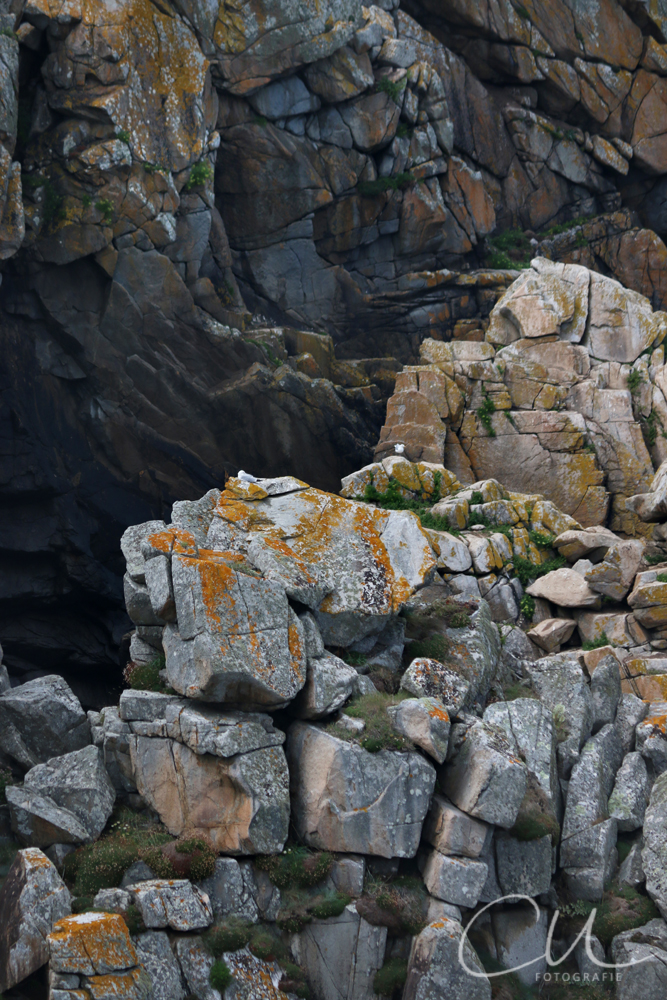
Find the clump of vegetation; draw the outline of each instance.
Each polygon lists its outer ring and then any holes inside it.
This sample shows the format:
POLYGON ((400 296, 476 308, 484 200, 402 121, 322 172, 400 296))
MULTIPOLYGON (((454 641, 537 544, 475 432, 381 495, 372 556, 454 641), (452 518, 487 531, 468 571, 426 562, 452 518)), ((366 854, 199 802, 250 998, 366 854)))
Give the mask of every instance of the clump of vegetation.
POLYGON ((394 480, 390 480, 386 492, 378 491, 372 482, 366 485, 363 496, 355 497, 356 500, 371 503, 383 509, 412 511, 419 516, 422 526, 433 530, 444 531, 450 530, 449 521, 446 516, 433 515, 430 511, 431 506, 437 503, 441 498, 440 488, 441 476, 436 472, 433 495, 423 494, 421 499, 403 496, 400 485, 394 480))
POLYGON ((253 118, 253 123, 261 127, 264 127, 268 125, 268 120, 265 116, 259 115, 255 115, 253 118))
POLYGON ((658 573, 656 577, 656 582, 665 583, 667 583, 667 573, 658 573))
POLYGON ((414 749, 412 742, 396 731, 393 726, 387 709, 410 696, 402 691, 395 693, 378 690, 372 693, 356 698, 347 705, 345 711, 348 716, 364 720, 365 726, 363 733, 354 734, 334 721, 327 728, 331 734, 343 739, 357 743, 368 752, 374 753, 384 750, 404 751, 414 749))
POLYGON ((252 932, 252 925, 236 917, 230 917, 221 923, 215 925, 206 930, 202 937, 203 944, 212 956, 217 959, 227 952, 233 952, 243 948, 249 943, 252 932))
POLYGON ((0 804, 6 804, 6 788, 14 784, 14 779, 11 770, 8 768, 0 768, 0 804))
POLYGON ((297 965, 289 961, 279 962, 284 972, 279 983, 279 989, 284 992, 294 994, 306 1000, 310 997, 310 990, 307 984, 304 971, 297 965))
POLYGON ((528 585, 530 581, 562 567, 566 565, 566 559, 562 556, 558 556, 545 562, 538 566, 526 559, 520 556, 515 554, 513 558, 514 573, 524 587, 528 585))
POLYGON ((141 913, 137 906, 131 903, 121 915, 128 928, 130 935, 134 936, 146 930, 141 913))
POLYGON ((606 948, 615 936, 624 931, 640 927, 660 915, 653 901, 630 886, 613 885, 604 893, 602 901, 598 906, 593 931, 606 948))
POLYGON ((543 231, 542 235, 547 237, 561 234, 581 226, 589 220, 593 216, 589 215, 582 215, 563 223, 556 224, 543 231))
POLYGON ((413 174, 409 172, 402 172, 396 175, 387 177, 380 177, 371 181, 362 181, 357 185, 357 189, 360 194, 365 197, 373 197, 383 193, 389 190, 402 190, 408 187, 416 181, 413 174))
POLYGON ((390 880, 369 877, 366 881, 363 895, 356 902, 357 911, 371 924, 377 926, 386 926, 393 936, 416 935, 427 925, 426 915, 428 907, 428 895, 422 880, 413 876, 400 876, 390 880))
POLYGON ((292 887, 308 888, 319 884, 329 875, 333 862, 333 856, 327 852, 314 851, 302 846, 289 846, 281 854, 273 855, 260 855, 255 858, 255 865, 261 870, 265 871, 273 883, 280 889, 286 889, 292 887))
POLYGON ((165 666, 165 656, 157 655, 155 659, 147 663, 136 663, 130 660, 123 673, 123 678, 127 686, 136 690, 144 690, 162 693, 174 693, 171 688, 165 685, 159 675, 165 666))
POLYGON ((409 136, 411 132, 410 127, 405 123, 400 123, 396 131, 396 136, 399 138, 404 138, 409 136))
POLYGON ((216 853, 210 843, 202 837, 188 837, 180 839, 161 848, 161 853, 178 876, 188 878, 194 881, 198 881, 212 875, 215 868, 216 853))
POLYGON ((189 177, 185 185, 185 190, 190 191, 206 183, 213 175, 213 171, 210 163, 206 160, 201 160, 193 165, 190 171, 189 177))
POLYGON ((116 138, 125 143, 129 144, 131 137, 129 131, 122 129, 118 129, 116 132, 116 138))
POLYGON ((632 395, 636 395, 640 390, 641 386, 644 384, 644 378, 642 372, 637 369, 632 369, 629 373, 626 380, 627 386, 632 395))
POLYGON ((221 960, 217 960, 212 966, 209 973, 209 982, 212 987, 222 992, 229 986, 233 978, 231 973, 225 962, 221 960))
POLYGON ((496 407, 489 395, 485 395, 484 401, 477 411, 477 415, 488 433, 489 437, 495 437, 496 433, 492 424, 492 416, 496 411, 496 407))
POLYGON ((144 860, 151 868, 150 860, 153 850, 173 840, 162 825, 133 813, 128 809, 121 809, 107 834, 94 843, 83 847, 66 856, 63 868, 65 879, 71 884, 75 897, 93 897, 100 889, 117 887, 126 871, 135 861, 144 860))
POLYGON ((278 961, 285 954, 286 950, 283 944, 272 931, 267 928, 261 926, 254 929, 251 935, 249 946, 250 951, 260 960, 269 962, 278 961))
POLYGON ((154 174, 158 172, 163 173, 167 172, 164 167, 148 162, 144 162, 144 171, 150 175, 154 174))
POLYGON ((408 965, 407 960, 399 958, 392 958, 387 961, 375 975, 373 982, 373 992, 380 996, 391 998, 401 993, 407 978, 407 969, 408 965))
POLYGON ((108 199, 101 199, 96 202, 95 206, 102 215, 102 221, 108 225, 113 222, 114 207, 112 202, 108 199))
POLYGON ((529 771, 526 792, 523 799, 514 825, 510 832, 516 838, 521 841, 531 841, 551 834, 553 844, 557 843, 560 832, 560 827, 551 802, 534 774, 529 771))
POLYGON ((644 561, 649 565, 658 565, 662 563, 667 561, 667 555, 663 554, 644 554, 644 561))
POLYGON ((565 706, 559 703, 554 708, 552 713, 557 742, 565 742, 569 736, 569 726, 566 717, 565 706))
POLYGON ((539 697, 530 686, 524 686, 521 682, 516 682, 505 686, 502 690, 502 700, 507 702, 523 698, 530 698, 539 700, 539 697))
POLYGON ((484 503, 483 495, 481 491, 476 490, 472 492, 470 502, 471 505, 480 505, 484 503))
POLYGON ((609 640, 605 631, 603 631, 598 638, 591 641, 582 642, 582 650, 588 651, 604 647, 605 646, 611 645, 610 640, 609 640))
POLYGON ((498 269, 525 269, 529 267, 533 252, 529 237, 522 230, 512 229, 495 235, 489 238, 487 242, 492 252, 489 256, 487 261, 490 267, 498 269))
POLYGON ((543 533, 536 530, 530 530, 528 533, 530 541, 539 548, 543 548, 545 549, 552 548, 555 540, 555 536, 543 533))
POLYGON ((392 81, 387 77, 384 77, 377 82, 377 91, 388 94, 389 97, 397 104, 401 95, 406 85, 407 81, 405 77, 401 80, 396 82, 392 81))
POLYGON ((524 594, 520 600, 519 605, 521 613, 530 621, 533 619, 536 607, 534 598, 527 594, 524 594))
POLYGON ((64 198, 54 187, 50 180, 45 180, 44 185, 43 218, 46 225, 64 220, 66 216, 64 205, 64 198))
POLYGON ((344 650, 341 655, 341 657, 347 664, 355 667, 364 666, 366 663, 368 658, 367 654, 348 650, 344 650))
POLYGON ((279 929, 291 933, 297 933, 314 919, 324 920, 341 915, 351 900, 348 895, 333 890, 319 891, 312 889, 293 889, 283 893, 281 900, 281 908, 276 919, 276 924, 279 929))
POLYGON ((410 655, 414 657, 433 659, 444 663, 449 652, 450 646, 449 639, 440 633, 436 633, 428 636, 424 639, 413 642, 410 647, 410 655))

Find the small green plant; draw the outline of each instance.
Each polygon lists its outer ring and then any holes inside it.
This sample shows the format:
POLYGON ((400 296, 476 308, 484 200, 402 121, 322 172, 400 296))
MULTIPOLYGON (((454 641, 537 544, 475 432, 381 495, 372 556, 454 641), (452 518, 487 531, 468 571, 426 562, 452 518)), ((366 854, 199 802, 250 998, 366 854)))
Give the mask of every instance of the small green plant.
POLYGON ((471 505, 480 505, 484 503, 482 491, 473 491, 471 495, 470 502, 471 505))
POLYGON ((598 638, 591 641, 583 642, 582 645, 582 649, 586 651, 602 648, 611 644, 605 631, 603 631, 598 638))
POLYGON ((280 965, 284 972, 279 983, 279 989, 285 993, 295 994, 304 1000, 308 1000, 310 996, 310 991, 306 981, 305 972, 297 965, 288 961, 281 961, 280 965))
POLYGON ((440 499, 439 479, 433 493, 428 497, 425 493, 420 501, 415 498, 403 496, 399 485, 395 480, 391 480, 385 492, 379 492, 371 481, 365 488, 363 496, 355 498, 356 500, 374 504, 383 509, 398 510, 411 510, 419 516, 422 526, 438 531, 444 531, 451 530, 447 516, 432 515, 429 508, 440 499))
POLYGON ((563 704, 559 703, 554 708, 552 713, 553 717, 554 727, 556 734, 557 742, 564 742, 569 737, 569 727, 567 723, 565 708, 563 704))
POLYGON ((64 220, 66 213, 64 207, 64 197, 56 191, 51 182, 47 180, 44 185, 43 217, 45 224, 55 223, 64 220))
POLYGON ((579 248, 588 246, 588 241, 582 232, 579 232, 575 238, 574 242, 574 246, 579 248))
POLYGON ((564 557, 558 556, 538 566, 526 559, 516 554, 513 557, 514 573, 524 587, 528 586, 530 581, 562 567, 566 565, 566 561, 564 557))
POLYGON ((477 415, 488 433, 489 437, 495 437, 496 433, 492 424, 492 414, 496 412, 496 407, 489 395, 485 395, 484 401, 477 411, 477 415))
POLYGON ((658 573, 656 577, 656 582, 665 583, 667 583, 667 573, 658 573))
POLYGON ((583 47, 585 43, 585 39, 583 34, 577 29, 575 29, 575 36, 583 47))
POLYGON ((222 992, 229 986, 233 978, 231 973, 225 962, 221 960, 217 960, 211 967, 209 975, 209 982, 212 987, 222 992))
POLYGON ((313 906, 312 911, 313 917, 320 919, 327 919, 333 917, 340 916, 344 911, 346 907, 350 903, 351 899, 348 895, 344 894, 335 893, 313 906))
POLYGON ((439 634, 433 634, 421 640, 412 643, 410 647, 410 654, 414 657, 433 659, 443 663, 445 662, 450 648, 450 643, 446 636, 439 634))
POLYGON ((404 987, 407 977, 407 960, 399 958, 394 958, 388 960, 375 975, 373 982, 373 990, 375 994, 385 997, 392 997, 404 987))
POLYGON ((167 688, 162 681, 159 675, 165 666, 165 656, 157 655, 155 659, 147 663, 136 663, 130 660, 123 673, 123 678, 128 687, 137 690, 145 690, 163 693, 171 693, 171 689, 167 688))
MULTIPOLYGON (((358 738, 359 744, 371 754, 384 750, 393 750, 400 751, 413 749, 412 742, 395 730, 387 710, 408 696, 405 692, 393 695, 377 691, 353 700, 346 708, 346 713, 353 718, 363 719, 366 728, 358 738)), ((344 738, 350 739, 350 734, 346 732, 344 738)))
POLYGON ((545 549, 552 548, 555 540, 555 536, 546 534, 535 530, 530 530, 528 533, 530 541, 537 547, 545 549))
POLYGON ((6 788, 14 784, 14 781, 11 770, 7 768, 0 768, 0 804, 6 803, 6 788))
POLYGON ((88 194, 84 194, 82 197, 82 203, 84 208, 89 208, 92 204, 92 197, 88 194))
POLYGON ((644 382, 643 373, 637 369, 632 369, 629 373, 626 380, 627 386, 632 395, 636 395, 639 391, 644 382))
POLYGON ((598 906, 593 928, 593 932, 600 940, 605 947, 610 945, 613 937, 622 932, 643 926, 649 921, 659 916, 658 910, 651 899, 628 886, 613 885, 604 894, 602 901, 598 906))
POLYGON ((405 123, 400 123, 396 131, 396 136, 399 138, 404 138, 410 135, 411 131, 410 127, 405 123))
POLYGON ((108 225, 113 222, 114 208, 113 203, 108 199, 101 199, 96 202, 95 207, 101 212, 103 219, 102 221, 108 225))
POLYGON ((289 846, 279 855, 260 855, 255 858, 256 866, 267 873, 272 882, 279 888, 284 889, 294 886, 305 888, 317 885, 327 877, 333 864, 333 857, 327 852, 312 851, 302 846, 289 846))
POLYGON ((144 162, 144 171, 151 175, 159 172, 164 173, 168 172, 164 168, 157 164, 155 164, 148 162, 144 162))
POLYGON ((190 191, 197 187, 201 186, 213 176, 213 171, 210 163, 206 160, 201 160, 192 166, 189 177, 185 185, 185 190, 190 191))
POLYGON ((205 947, 214 958, 220 958, 224 953, 233 952, 245 947, 250 941, 252 929, 250 925, 236 917, 227 917, 225 921, 210 928, 205 932, 202 938, 205 947))
POLYGON ((16 34, 11 28, 5 27, 0 29, 0 36, 7 37, 12 38, 10 39, 16 40, 18 36, 16 34))
POLYGON ((389 177, 380 177, 372 181, 362 181, 357 185, 357 189, 360 194, 365 197, 374 197, 390 190, 402 190, 408 187, 416 181, 413 174, 408 171, 389 177))
POLYGON ((123 129, 118 129, 116 132, 116 137, 121 141, 127 144, 129 144, 131 138, 130 134, 127 130, 123 129))
POLYGON ((521 613, 531 622, 535 613, 535 602, 534 598, 527 594, 524 594, 521 598, 519 604, 521 613))
POLYGON ((215 861, 217 856, 210 843, 201 837, 190 837, 177 840, 173 848, 175 854, 174 867, 178 870, 185 866, 188 870, 187 876, 194 881, 199 881, 212 875, 215 869, 215 861))
POLYGON ((665 435, 660 419, 656 411, 652 410, 648 417, 644 419, 640 417, 640 424, 645 443, 649 449, 655 445, 658 435, 658 425, 659 423, 664 438, 665 435))
POLYGON ((263 929, 259 929, 252 932, 249 947, 251 951, 257 958, 263 961, 275 961, 283 948, 282 944, 273 933, 263 929))
POLYGON ((348 665, 356 667, 364 666, 368 659, 368 655, 364 653, 356 652, 348 650, 345 650, 341 657, 348 665))
POLYGON ((507 419, 514 429, 518 430, 516 422, 510 411, 505 410, 501 412, 503 412, 506 419, 507 419))
POLYGON ((523 5, 519 4, 515 6, 516 13, 522 18, 526 20, 530 20, 530 13, 523 5))
POLYGON ((401 876, 388 880, 372 877, 366 879, 363 896, 356 903, 357 911, 371 924, 377 926, 386 926, 393 936, 417 935, 426 924, 426 913, 428 906, 428 897, 422 880, 414 876, 401 876))
POLYGON ((590 215, 582 215, 574 218, 566 222, 555 224, 543 231, 542 235, 547 237, 554 236, 564 233, 583 225, 593 217, 590 215))
POLYGON ((397 104, 406 84, 407 81, 405 77, 401 80, 396 82, 392 81, 387 77, 384 77, 377 82, 377 90, 380 92, 385 93, 397 104))
POLYGON ((268 120, 265 116, 259 115, 253 116, 253 123, 261 127, 264 127, 268 125, 268 120))
POLYGON ((644 556, 644 561, 649 565, 658 565, 666 561, 667 561, 667 556, 663 554, 649 554, 644 556))

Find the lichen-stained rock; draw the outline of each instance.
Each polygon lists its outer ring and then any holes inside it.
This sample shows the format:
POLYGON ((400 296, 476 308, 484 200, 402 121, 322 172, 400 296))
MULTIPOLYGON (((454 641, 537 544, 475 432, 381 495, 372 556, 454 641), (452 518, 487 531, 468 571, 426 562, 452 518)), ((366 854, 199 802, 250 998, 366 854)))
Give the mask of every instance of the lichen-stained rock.
POLYGON ((550 835, 528 841, 522 841, 501 830, 495 838, 496 868, 499 884, 504 894, 521 894, 533 897, 548 892, 551 881, 553 852, 552 839, 550 835))
POLYGON ((497 702, 487 707, 484 713, 484 721, 493 726, 502 728, 510 742, 515 743, 519 755, 536 777, 541 787, 553 802, 557 812, 560 799, 560 785, 558 779, 556 752, 556 733, 552 713, 546 705, 534 698, 519 698, 508 702, 497 702))
POLYGON ((89 843, 99 837, 112 812, 116 794, 103 764, 100 749, 92 745, 80 750, 52 759, 31 769, 25 777, 23 786, 11 786, 7 795, 13 828, 19 840, 27 845, 48 846, 54 843, 89 843))
POLYGON ((535 262, 536 268, 527 270, 522 277, 513 283, 494 308, 487 336, 490 342, 501 345, 508 344, 521 338, 537 338, 556 334, 562 339, 578 344, 585 335, 589 304, 590 272, 585 268, 575 265, 567 265, 540 260, 535 262))
POLYGON ((287 835, 290 809, 287 766, 282 748, 274 746, 226 758, 198 754, 177 742, 160 738, 135 736, 130 738, 130 749, 137 788, 175 837, 192 830, 208 836, 217 851, 232 854, 278 853, 282 849, 287 835))
POLYGON ((430 895, 451 904, 473 908, 477 903, 486 881, 488 872, 487 866, 483 861, 471 859, 467 857, 458 857, 442 854, 436 849, 429 851, 422 875, 430 895))
POLYGON ((37 848, 29 848, 18 852, 0 890, 0 910, 3 915, 3 926, 0 935, 0 989, 6 991, 26 978, 47 962, 49 954, 47 937, 56 921, 71 913, 71 896, 52 862, 37 848))
POLYGON ((613 726, 607 725, 586 743, 577 762, 573 768, 568 788, 565 812, 563 821, 561 853, 563 858, 562 863, 577 865, 577 861, 563 859, 571 853, 570 840, 580 833, 596 825, 601 820, 609 817, 608 802, 622 758, 622 749, 618 735, 613 726))
POLYGON ((414 940, 411 951, 403 1000, 435 1000, 440 997, 449 997, 464 1000, 491 1000, 491 986, 478 957, 467 938, 462 946, 463 926, 457 921, 446 916, 426 927, 414 940), (461 951, 462 962, 459 957, 461 951))
POLYGON ((636 619, 645 627, 649 629, 667 624, 667 584, 657 581, 658 571, 654 570, 648 570, 637 574, 633 589, 627 599, 636 619))
POLYGON ((25 236, 25 225, 20 164, 12 161, 11 157, 4 145, 0 142, 0 260, 5 260, 12 256, 19 250, 25 236))
POLYGON ((449 714, 454 715, 469 699, 471 687, 467 680, 455 671, 434 659, 421 657, 414 659, 401 679, 401 688, 421 699, 422 696, 436 699, 441 702, 449 714))
POLYGON ((373 978, 383 963, 388 928, 369 924, 360 914, 354 904, 349 904, 341 915, 324 920, 314 919, 300 932, 291 939, 295 959, 305 971, 309 982, 321 1000, 339 1000, 344 997, 354 1000, 373 1000, 373 978))
POLYGON ((293 807, 293 820, 300 836, 308 845, 322 849, 364 853, 384 857, 413 857, 418 847, 422 824, 428 808, 435 781, 435 770, 420 754, 384 751, 372 754, 356 745, 334 737, 318 727, 296 722, 289 731, 287 748, 293 807))
POLYGON ((599 606, 600 600, 599 594, 592 590, 582 576, 574 570, 566 567, 562 567, 540 577, 527 588, 527 593, 536 598, 542 598, 562 607, 570 608, 593 607, 599 606))
POLYGON ((474 819, 457 808, 441 795, 435 794, 424 828, 424 838, 443 855, 459 855, 474 858, 481 856, 489 838, 489 828, 486 824, 474 819))
POLYGON ((420 698, 418 699, 407 699, 388 709, 393 725, 396 730, 422 749, 440 765, 444 762, 447 751, 450 728, 450 717, 443 704, 438 698, 420 698))
POLYGON ((317 719, 330 714, 340 708, 354 692, 359 676, 355 668, 347 665, 344 661, 332 654, 328 654, 319 658, 309 660, 306 684, 294 706, 297 716, 306 719, 317 719))
POLYGON ((152 1000, 184 1000, 186 992, 184 988, 178 960, 172 949, 166 932, 160 931, 147 931, 135 937, 134 942, 139 961, 151 979, 153 993, 152 1000))
POLYGON ((213 921, 213 911, 207 894, 186 879, 155 879, 128 886, 127 890, 141 914, 144 925, 149 929, 160 929, 168 927, 176 931, 197 931, 208 927, 213 921))
POLYGON ((648 774, 644 759, 639 751, 627 754, 616 776, 615 784, 608 804, 610 817, 616 818, 620 832, 628 832, 639 828, 643 825, 645 812, 649 799, 650 786, 648 774))
POLYGON ((48 937, 50 968, 53 972, 91 977, 109 975, 121 970, 126 970, 137 966, 137 956, 126 924, 121 915, 91 912, 67 917, 57 921, 48 937))
POLYGON ((515 749, 501 730, 479 721, 473 724, 466 733, 456 755, 441 769, 439 778, 441 787, 450 800, 463 811, 478 819, 508 829, 513 826, 526 790, 527 780, 527 767, 515 754, 515 749))
POLYGON ((647 492, 628 497, 627 504, 628 508, 634 511, 642 520, 650 523, 662 520, 667 516, 667 461, 663 461, 657 470, 647 492))
POLYGON ((557 657, 544 657, 526 667, 533 686, 540 699, 553 713, 556 724, 561 726, 566 738, 558 743, 557 755, 560 777, 569 777, 573 765, 579 756, 580 749, 591 734, 593 721, 593 707, 590 689, 586 681, 581 667, 576 659, 568 659, 561 654, 557 657))
POLYGON ((625 288, 619 282, 591 271, 590 278, 590 293, 588 317, 587 343, 593 357, 604 360, 632 363, 659 338, 664 339, 666 316, 661 313, 654 313, 648 300, 638 293, 625 288))
POLYGON ((618 981, 617 992, 618 1000, 632 1000, 639 992, 645 1000, 660 1000, 667 988, 667 935, 664 921, 656 917, 642 927, 624 931, 614 937, 611 944, 611 958, 618 968, 624 968, 622 979, 618 981))
POLYGON ((0 695, 0 749, 14 759, 24 768, 30 768, 51 758, 80 749, 90 743, 90 726, 79 701, 63 678, 55 674, 33 680, 7 690, 0 695))
POLYGON ((654 899, 663 917, 667 919, 667 843, 664 835, 665 825, 667 821, 667 771, 658 777, 651 790, 649 804, 644 818, 643 833, 642 865, 646 876, 646 888, 649 895, 654 899))

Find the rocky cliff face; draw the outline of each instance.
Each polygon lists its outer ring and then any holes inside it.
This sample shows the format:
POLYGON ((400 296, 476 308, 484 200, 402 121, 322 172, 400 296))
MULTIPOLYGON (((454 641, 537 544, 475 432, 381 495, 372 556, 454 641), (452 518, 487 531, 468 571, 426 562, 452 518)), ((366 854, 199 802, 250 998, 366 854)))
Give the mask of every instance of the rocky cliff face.
POLYGON ((243 466, 266 476, 290 472, 331 490, 343 475, 370 461, 400 364, 416 360, 423 339, 446 340, 478 330, 534 250, 617 277, 661 308, 665 300, 665 154, 662 123, 667 67, 663 18, 650 7, 605 2, 594 17, 566 3, 478 5, 388 0, 367 8, 356 0, 305 3, 109 3, 2 0, 0 10, 0 237, 3 368, 3 590, 0 596, 0 639, 16 676, 57 668, 79 685, 96 671, 116 673, 118 645, 125 631, 116 543, 127 524, 164 515, 175 498, 194 498, 243 466))

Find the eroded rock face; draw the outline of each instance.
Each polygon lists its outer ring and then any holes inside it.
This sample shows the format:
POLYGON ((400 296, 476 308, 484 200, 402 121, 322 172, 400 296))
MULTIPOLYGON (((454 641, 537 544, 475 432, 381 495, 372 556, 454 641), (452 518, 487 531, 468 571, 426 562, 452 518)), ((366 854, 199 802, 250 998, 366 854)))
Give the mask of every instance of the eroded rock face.
POLYGON ((90 726, 80 703, 65 681, 56 675, 31 681, 5 691, 0 696, 0 748, 22 766, 28 769, 44 762, 50 758, 81 749, 90 742, 90 726))
POLYGON ((386 857, 413 857, 418 847, 422 824, 426 814, 435 780, 435 769, 422 757, 416 754, 387 751, 372 754, 355 745, 339 739, 312 725, 296 722, 290 729, 288 740, 288 758, 295 823, 305 843, 321 849, 363 853, 386 857))

